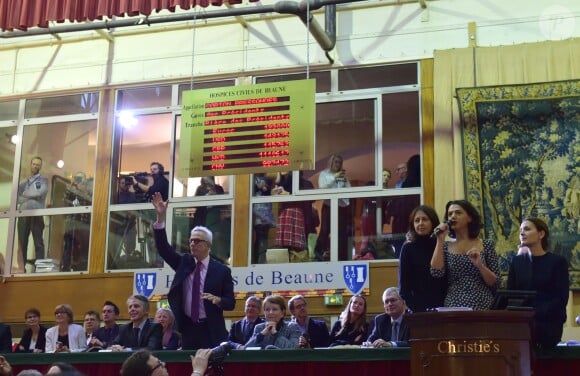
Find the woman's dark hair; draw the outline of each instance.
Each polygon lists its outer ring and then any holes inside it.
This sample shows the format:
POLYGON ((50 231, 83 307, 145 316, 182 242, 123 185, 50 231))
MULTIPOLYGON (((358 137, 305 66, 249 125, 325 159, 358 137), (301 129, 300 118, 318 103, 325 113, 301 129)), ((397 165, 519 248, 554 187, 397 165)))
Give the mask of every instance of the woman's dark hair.
POLYGON ((60 371, 57 375, 62 375, 66 374, 68 375, 75 374, 79 374, 79 373, 71 364, 63 362, 55 362, 57 363, 52 363, 49 367, 49 369, 53 367, 57 367, 60 371))
POLYGON ((549 236, 550 234, 548 226, 543 220, 536 217, 530 217, 526 218, 523 218, 525 219, 521 222, 528 221, 534 224, 534 225, 538 231, 543 231, 545 234, 541 241, 542 248, 546 251, 548 250, 549 244, 549 236))
POLYGON ((418 212, 420 211, 425 213, 432 223, 432 228, 429 230, 431 231, 440 224, 439 218, 436 212, 432 207, 425 205, 421 205, 413 209, 409 217, 409 227, 408 229, 409 237, 412 242, 416 240, 418 236, 415 230, 414 223, 414 219, 418 212))
POLYGON ((421 166, 420 157, 417 153, 416 155, 411 156, 407 162, 407 176, 402 184, 402 188, 413 187, 421 187, 421 166))
POLYGON ((32 315, 36 316, 40 318, 40 312, 37 308, 33 307, 25 311, 24 316, 25 320, 28 315, 32 315))
MULTIPOLYGON (((445 210, 444 221, 448 221, 448 210, 451 205, 457 205, 467 212, 467 214, 471 217, 472 221, 468 225, 468 232, 469 238, 473 239, 478 237, 483 226, 481 216, 477 210, 469 201, 465 200, 452 200, 447 203, 445 210)), ((452 238, 455 238, 455 232, 451 228, 448 235, 452 238)))

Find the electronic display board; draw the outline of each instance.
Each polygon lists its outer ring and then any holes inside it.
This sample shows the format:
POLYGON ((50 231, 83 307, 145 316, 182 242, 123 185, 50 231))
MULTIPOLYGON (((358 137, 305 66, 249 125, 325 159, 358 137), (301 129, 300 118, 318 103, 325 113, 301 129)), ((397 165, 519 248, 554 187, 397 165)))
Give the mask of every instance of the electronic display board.
POLYGON ((219 88, 184 91, 179 148, 179 176, 193 177, 265 172, 272 172, 298 170, 310 170, 314 167, 315 109, 315 79, 303 80, 219 88))

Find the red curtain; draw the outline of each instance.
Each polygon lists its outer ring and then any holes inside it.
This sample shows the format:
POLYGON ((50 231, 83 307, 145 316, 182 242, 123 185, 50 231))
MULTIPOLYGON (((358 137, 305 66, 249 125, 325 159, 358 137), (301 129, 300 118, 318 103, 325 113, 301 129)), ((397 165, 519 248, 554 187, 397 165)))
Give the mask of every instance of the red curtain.
MULTIPOLYGON (((127 16, 148 15, 161 10, 167 9, 173 12, 178 6, 182 9, 189 9, 197 6, 206 7, 210 5, 221 6, 225 0, 0 0, 0 29, 4 31, 21 30, 26 30, 30 27, 47 27, 49 21, 63 22, 66 20, 80 22, 100 20, 104 17, 110 18, 114 16, 120 17, 127 16)), ((228 4, 240 4, 243 0, 228 0, 228 4)), ((254 2, 259 0, 247 0, 254 2)))

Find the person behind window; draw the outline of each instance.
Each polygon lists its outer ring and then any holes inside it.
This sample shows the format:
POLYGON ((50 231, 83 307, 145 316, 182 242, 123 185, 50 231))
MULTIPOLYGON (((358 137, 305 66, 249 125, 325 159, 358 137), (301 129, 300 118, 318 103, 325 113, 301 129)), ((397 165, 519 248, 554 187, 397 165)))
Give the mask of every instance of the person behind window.
POLYGON ((162 346, 162 350, 176 350, 180 348, 181 342, 180 334, 174 330, 174 326, 175 318, 173 313, 170 309, 166 308, 159 308, 155 315, 155 322, 160 323, 163 329, 162 346))
POLYGON ((361 345, 368 335, 368 325, 366 315, 367 309, 366 298, 362 295, 358 294, 351 297, 347 306, 340 315, 338 320, 334 323, 330 332, 330 347, 345 345, 361 345))
POLYGON ((286 313, 286 304, 283 297, 275 295, 270 295, 265 298, 263 304, 263 309, 266 322, 258 324, 254 327, 254 331, 251 338, 244 347, 259 347, 263 349, 294 349, 298 348, 301 331, 299 326, 293 322, 289 322, 284 320, 286 313))
MULTIPOLYGON (((70 214, 65 216, 65 226, 63 254, 61 261, 61 271, 66 272, 73 270, 86 270, 88 263, 88 255, 90 232, 90 213, 79 213, 77 214, 70 214)), ((77 207, 91 205, 92 199, 92 179, 87 179, 86 175, 82 172, 77 172, 73 177, 65 192, 65 202, 67 206, 77 207)))
POLYGON ((389 182, 391 178, 392 174, 390 170, 386 168, 383 168, 382 175, 382 185, 383 189, 387 189, 388 187, 389 182))
POLYGON ((144 348, 151 350, 162 350, 162 326, 154 322, 148 318, 150 306, 147 297, 140 295, 133 295, 127 299, 128 312, 131 321, 125 325, 121 325, 118 336, 113 340, 113 344, 110 349, 115 352, 133 350, 144 348))
POLYGON ((501 281, 499 270, 498 257, 492 241, 488 239, 480 240, 479 235, 482 224, 480 215, 472 204, 465 200, 456 200, 447 202, 444 222, 436 227, 438 232, 436 245, 431 262, 431 274, 437 278, 448 277, 448 288, 445 300, 445 307, 467 307, 477 310, 489 310, 494 299, 494 293, 501 281), (456 241, 450 242, 444 241, 447 234, 456 241))
POLYGON ((66 352, 80 352, 85 350, 87 346, 85 337, 83 327, 73 323, 73 314, 72 307, 67 304, 61 304, 55 307, 55 319, 56 325, 48 329, 46 333, 46 344, 45 353, 66 352))
POLYGON ((46 343, 45 335, 47 330, 45 326, 40 325, 40 311, 35 308, 29 308, 24 315, 27 327, 23 333, 15 352, 39 353, 44 352, 46 343))
MULTIPOLYGON (((329 159, 329 163, 328 168, 322 171, 319 176, 319 189, 340 188, 345 188, 352 187, 343 167, 343 156, 334 153, 329 159)), ((338 215, 339 221, 338 244, 338 254, 339 260, 348 260, 348 244, 349 236, 352 236, 352 213, 349 199, 343 198, 338 200, 339 211, 338 215)), ((315 248, 315 252, 317 260, 329 260, 330 250, 330 200, 323 200, 321 212, 321 219, 320 230, 315 248)))
POLYGON ((546 223, 538 218, 525 218, 520 225, 520 244, 518 254, 511 259, 507 283, 507 288, 513 290, 532 290, 536 292, 533 304, 534 311, 533 326, 533 340, 540 349, 549 349, 555 347, 561 339, 563 329, 563 325, 566 320, 566 310, 569 294, 569 279, 568 264, 565 258, 554 253, 548 252, 550 231, 546 223))
POLYGON ((398 179, 396 183, 395 184, 395 188, 402 188, 404 182, 407 176, 407 164, 404 162, 398 165, 395 171, 398 177, 398 179))
POLYGON ((399 284, 400 294, 412 312, 425 312, 429 308, 434 308, 443 306, 447 288, 447 278, 434 278, 430 272, 430 264, 436 244, 436 238, 431 236, 434 228, 440 224, 439 217, 432 207, 422 205, 415 208, 410 216, 408 236, 409 241, 404 244, 401 251, 399 266, 399 284))
MULTIPOLYGON (((36 156, 31 159, 30 164, 30 176, 19 184, 18 189, 18 210, 28 210, 41 209, 45 207, 45 201, 48 190, 48 179, 40 174, 43 162, 41 157, 36 156)), ((43 259, 45 256, 45 250, 43 237, 43 233, 45 225, 43 216, 32 216, 28 217, 20 217, 17 224, 18 232, 18 244, 22 258, 22 264, 18 267, 26 273, 29 235, 32 234, 35 250, 35 259, 43 259)))
POLYGON ((366 341, 362 346, 379 348, 388 347, 409 347, 410 329, 405 319, 406 307, 405 302, 399 293, 399 289, 395 287, 389 287, 383 293, 382 297, 385 313, 376 316, 374 320, 374 325, 373 330, 366 341))
POLYGON ((421 170, 420 155, 414 155, 409 158, 406 164, 406 176, 404 180, 401 185, 401 188, 421 187, 421 170))
POLYGON ((157 162, 152 162, 150 165, 150 173, 153 180, 151 183, 133 175, 133 185, 138 189, 144 193, 143 202, 149 202, 154 193, 159 192, 162 196, 165 201, 168 199, 169 189, 169 183, 168 179, 164 175, 165 172, 164 167, 161 163, 157 162))
MULTIPOLYGON (((266 263, 266 253, 268 246, 269 233, 271 228, 276 227, 276 223, 272 208, 272 203, 268 202, 261 203, 256 203, 252 205, 254 237, 253 252, 253 263, 266 263)), ((263 173, 259 174, 254 174, 254 196, 270 196, 273 184, 272 180, 263 173)))

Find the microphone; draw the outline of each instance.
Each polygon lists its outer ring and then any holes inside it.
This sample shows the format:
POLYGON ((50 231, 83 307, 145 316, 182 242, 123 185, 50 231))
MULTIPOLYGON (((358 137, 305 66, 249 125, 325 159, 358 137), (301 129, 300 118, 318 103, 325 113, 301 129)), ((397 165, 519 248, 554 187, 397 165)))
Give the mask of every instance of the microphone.
MULTIPOLYGON (((435 228, 433 232, 430 236, 430 238, 434 238, 438 236, 441 232, 442 230, 438 228, 435 228)), ((442 223, 449 225, 447 226, 451 226, 454 222, 451 220, 449 219, 445 221, 442 223)))

